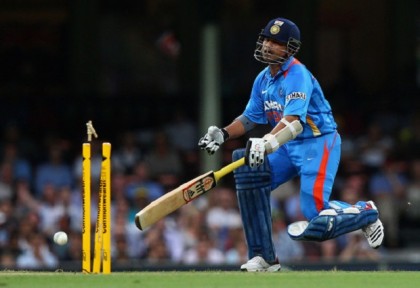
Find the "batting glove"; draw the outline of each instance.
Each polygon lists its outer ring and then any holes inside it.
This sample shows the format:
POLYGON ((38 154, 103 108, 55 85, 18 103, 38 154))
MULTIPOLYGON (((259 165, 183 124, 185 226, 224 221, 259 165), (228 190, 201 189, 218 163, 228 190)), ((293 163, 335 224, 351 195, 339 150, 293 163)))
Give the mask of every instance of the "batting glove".
POLYGON ((271 153, 275 151, 279 148, 279 144, 277 140, 274 135, 270 134, 266 134, 263 138, 250 138, 247 143, 246 147, 245 156, 245 163, 252 168, 256 168, 263 164, 265 157, 266 153, 271 153))
POLYGON ((206 150, 209 155, 213 154, 219 149, 220 145, 226 141, 228 137, 228 133, 223 129, 221 129, 215 126, 209 126, 207 134, 206 134, 199 140, 198 145, 202 150, 206 150))
POLYGON ((265 151, 264 143, 265 143, 264 139, 260 138, 250 138, 247 142, 245 154, 245 164, 251 167, 251 168, 255 168, 258 167, 264 163, 265 151))

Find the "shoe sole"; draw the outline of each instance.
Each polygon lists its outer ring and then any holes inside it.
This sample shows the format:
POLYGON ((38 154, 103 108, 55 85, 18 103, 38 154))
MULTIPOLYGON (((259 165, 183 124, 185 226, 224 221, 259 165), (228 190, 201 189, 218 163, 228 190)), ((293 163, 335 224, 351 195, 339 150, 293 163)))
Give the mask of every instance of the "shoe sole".
MULTIPOLYGON (((378 220, 381 225, 379 225, 373 233, 371 238, 374 238, 373 242, 377 240, 381 235, 381 233, 383 238, 384 236, 384 231, 382 222, 378 219, 378 220)), ((373 201, 366 201, 371 205, 372 209, 373 209, 379 212, 377 207, 373 201)), ((371 248, 376 249, 377 249, 382 245, 383 239, 380 244, 376 246, 371 246, 371 248)))
POLYGON ((246 268, 241 268, 241 271, 246 272, 277 272, 281 270, 281 266, 280 264, 276 264, 264 269, 249 270, 246 268))
POLYGON ((382 222, 378 219, 380 225, 377 226, 375 230, 370 237, 365 236, 367 237, 365 238, 372 239, 372 241, 369 241, 368 239, 369 244, 373 249, 377 249, 382 245, 384 236, 384 230, 382 222), (382 235, 382 242, 375 246, 371 246, 373 245, 369 242, 374 242, 378 240, 382 235))

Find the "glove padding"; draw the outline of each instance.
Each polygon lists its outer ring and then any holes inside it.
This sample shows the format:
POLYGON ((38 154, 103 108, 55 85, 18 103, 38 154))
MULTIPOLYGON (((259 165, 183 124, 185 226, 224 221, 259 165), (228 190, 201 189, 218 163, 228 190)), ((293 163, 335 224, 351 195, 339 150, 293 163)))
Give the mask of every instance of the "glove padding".
POLYGON ((263 138, 250 138, 247 142, 245 154, 245 164, 251 167, 251 168, 255 168, 259 166, 264 163, 265 151, 265 142, 263 138))
POLYGON ((246 147, 245 156, 245 164, 252 168, 256 168, 263 164, 265 157, 266 153, 271 153, 275 151, 279 148, 279 144, 274 135, 269 133, 262 138, 250 138, 247 143, 246 147))
POLYGON ((206 150, 208 154, 212 155, 213 154, 217 151, 222 143, 224 143, 225 139, 223 131, 219 128, 215 126, 210 126, 207 133, 199 140, 198 145, 202 150, 206 150))

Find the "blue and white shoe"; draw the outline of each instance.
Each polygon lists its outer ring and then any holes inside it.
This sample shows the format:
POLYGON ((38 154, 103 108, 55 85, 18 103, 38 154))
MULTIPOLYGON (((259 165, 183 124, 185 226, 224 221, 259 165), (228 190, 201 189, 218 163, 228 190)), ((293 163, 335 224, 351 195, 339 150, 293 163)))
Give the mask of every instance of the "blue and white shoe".
MULTIPOLYGON (((384 227, 382 223, 378 217, 378 220, 362 229, 363 232, 369 244, 372 248, 376 249, 380 247, 384 239, 384 227)), ((376 206, 373 201, 367 201, 366 206, 372 208, 370 209, 378 210, 376 206)))
POLYGON ((281 266, 278 262, 273 264, 270 264, 265 261, 261 256, 255 256, 246 263, 241 266, 241 271, 252 272, 276 272, 281 270, 281 266))

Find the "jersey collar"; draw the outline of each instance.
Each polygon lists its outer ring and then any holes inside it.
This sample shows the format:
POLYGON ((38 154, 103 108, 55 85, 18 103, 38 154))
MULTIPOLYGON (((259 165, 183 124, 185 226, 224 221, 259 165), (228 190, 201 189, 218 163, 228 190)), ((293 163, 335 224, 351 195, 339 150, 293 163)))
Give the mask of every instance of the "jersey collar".
POLYGON ((276 78, 281 77, 288 69, 291 64, 294 60, 295 58, 292 56, 282 65, 280 69, 277 73, 277 74, 272 77, 271 75, 269 66, 266 67, 267 78, 268 77, 273 79, 276 78))

